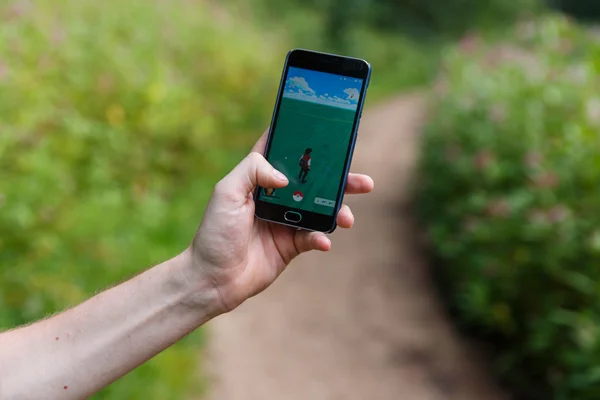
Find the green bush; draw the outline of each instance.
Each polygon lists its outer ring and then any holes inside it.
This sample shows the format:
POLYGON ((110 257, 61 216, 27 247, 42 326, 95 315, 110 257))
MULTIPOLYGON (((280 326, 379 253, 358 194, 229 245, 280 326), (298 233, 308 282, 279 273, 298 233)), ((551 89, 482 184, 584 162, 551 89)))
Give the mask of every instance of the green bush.
POLYGON ((549 6, 583 21, 596 22, 600 17, 600 5, 597 1, 591 0, 546 0, 549 6))
POLYGON ((292 48, 304 48, 364 58, 372 64, 373 71, 368 96, 370 105, 376 100, 392 95, 409 88, 419 87, 429 84, 433 78, 438 67, 440 43, 425 43, 397 33, 381 30, 360 19, 353 19, 352 27, 343 33, 343 42, 331 39, 331 33, 327 23, 327 17, 325 2, 319 6, 271 0, 229 0, 225 2, 230 10, 245 18, 251 17, 259 26, 266 26, 292 48))
MULTIPOLYGON (((115 0, 102 1, 82 0, 5 1, 0 7, 0 330, 26 323, 77 303, 87 297, 183 250, 192 238, 213 185, 248 148, 268 123, 285 50, 278 42, 203 2, 115 0)), ((94 398, 153 399, 182 399, 198 376, 195 369, 199 335, 192 336, 99 394, 94 398)))
POLYGON ((471 36, 445 55, 440 81, 436 84, 435 107, 425 136, 415 203, 449 299, 462 327, 489 345, 494 370, 501 380, 527 399, 598 399, 600 395, 600 136, 600 36, 575 26, 564 17, 548 16, 538 20, 519 23, 505 42, 488 45, 480 38, 471 36))
POLYGON ((453 38, 461 35, 468 30, 495 27, 501 28, 526 12, 534 12, 541 8, 543 0, 523 0, 518 2, 510 0, 490 0, 486 1, 468 0, 340 0, 298 0, 283 2, 276 0, 253 0, 253 2, 267 4, 271 14, 280 16, 295 5, 300 5, 305 9, 311 9, 323 17, 323 31, 326 40, 338 47, 351 43, 350 36, 357 26, 366 26, 379 32, 390 32, 406 34, 419 41, 426 39, 453 38))
MULTIPOLYGON (((466 31, 474 29, 485 29, 497 27, 503 28, 524 13, 534 11, 540 8, 541 2, 537 0, 523 0, 518 2, 510 0, 489 0, 485 1, 471 0, 424 0, 420 1, 402 0, 354 0, 363 7, 359 12, 369 17, 373 24, 384 29, 405 32, 417 37, 427 36, 440 37, 454 37, 462 35, 466 31)), ((344 0, 333 0, 339 4, 344 0)))

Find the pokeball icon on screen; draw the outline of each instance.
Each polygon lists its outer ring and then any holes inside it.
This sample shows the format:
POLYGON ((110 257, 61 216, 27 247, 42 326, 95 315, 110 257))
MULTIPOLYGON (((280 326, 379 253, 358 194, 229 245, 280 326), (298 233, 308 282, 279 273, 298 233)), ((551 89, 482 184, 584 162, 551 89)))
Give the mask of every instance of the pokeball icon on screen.
POLYGON ((302 201, 303 197, 303 193, 301 191, 297 191, 293 193, 293 200, 298 202, 302 201))

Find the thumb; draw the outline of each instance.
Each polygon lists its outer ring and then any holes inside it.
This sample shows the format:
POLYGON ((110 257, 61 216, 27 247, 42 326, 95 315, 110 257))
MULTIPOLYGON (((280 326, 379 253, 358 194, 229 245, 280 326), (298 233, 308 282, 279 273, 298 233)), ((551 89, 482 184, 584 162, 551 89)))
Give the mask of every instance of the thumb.
POLYGON ((260 154, 256 152, 252 152, 247 156, 226 176, 217 185, 217 190, 244 204, 247 199, 248 195, 257 185, 266 188, 279 188, 287 186, 289 182, 285 175, 271 166, 271 164, 260 154))

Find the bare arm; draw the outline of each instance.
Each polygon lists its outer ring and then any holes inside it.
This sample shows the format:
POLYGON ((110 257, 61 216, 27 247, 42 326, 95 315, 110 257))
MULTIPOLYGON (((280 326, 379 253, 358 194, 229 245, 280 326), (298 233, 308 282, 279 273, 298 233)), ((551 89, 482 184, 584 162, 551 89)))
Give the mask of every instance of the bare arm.
POLYGON ((195 280, 193 285, 187 277, 191 264, 191 251, 186 251, 180 255, 143 273, 124 283, 99 294, 80 305, 61 314, 29 326, 0 334, 0 399, 81 399, 86 398, 154 356, 216 315, 223 311, 213 285, 195 280))
MULTIPOLYGON (((266 289, 298 254, 312 250, 328 251, 332 243, 324 233, 297 230, 281 225, 272 225, 254 218, 254 201, 249 195, 255 187, 280 188, 288 184, 287 178, 276 171, 260 154, 264 149, 267 135, 263 135, 252 152, 232 171, 218 183, 204 214, 204 218, 191 246, 178 256, 94 297, 80 305, 41 322, 0 334, 0 399, 24 399, 65 400, 86 398, 154 356, 213 317, 232 310, 248 298, 266 289)), ((350 173, 345 193, 369 193, 373 188, 373 182, 368 176, 350 173)), ((349 208, 345 206, 338 211, 337 222, 341 228, 351 228, 354 218, 349 208)))

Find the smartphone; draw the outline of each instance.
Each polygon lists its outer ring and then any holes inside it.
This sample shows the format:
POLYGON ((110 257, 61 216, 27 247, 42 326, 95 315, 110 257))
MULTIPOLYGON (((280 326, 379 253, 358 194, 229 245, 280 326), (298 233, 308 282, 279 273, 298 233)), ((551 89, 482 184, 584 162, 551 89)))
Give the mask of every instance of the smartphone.
POLYGON ((343 196, 353 153, 363 106, 371 72, 370 63, 361 59, 300 49, 294 49, 287 54, 270 128, 264 156, 276 168, 287 176, 290 185, 282 189, 258 188, 254 194, 256 218, 307 230, 330 233, 335 231, 337 214, 342 204, 343 196))

